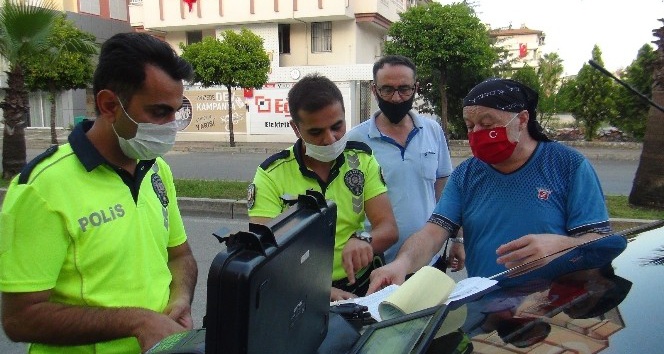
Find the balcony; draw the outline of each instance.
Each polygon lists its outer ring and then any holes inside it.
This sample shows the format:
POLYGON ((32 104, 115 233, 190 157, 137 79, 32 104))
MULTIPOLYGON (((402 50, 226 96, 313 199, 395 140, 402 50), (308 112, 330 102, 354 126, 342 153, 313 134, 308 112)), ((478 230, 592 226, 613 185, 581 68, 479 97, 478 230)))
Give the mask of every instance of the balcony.
POLYGON ((194 2, 190 11, 185 1, 155 0, 131 0, 129 6, 131 26, 143 26, 147 29, 163 31, 178 31, 210 28, 222 26, 264 23, 288 23, 354 20, 362 18, 364 22, 373 22, 382 26, 398 20, 398 14, 406 7, 403 0, 339 0, 333 1, 311 0, 246 0, 239 2, 232 0, 201 0, 194 2))

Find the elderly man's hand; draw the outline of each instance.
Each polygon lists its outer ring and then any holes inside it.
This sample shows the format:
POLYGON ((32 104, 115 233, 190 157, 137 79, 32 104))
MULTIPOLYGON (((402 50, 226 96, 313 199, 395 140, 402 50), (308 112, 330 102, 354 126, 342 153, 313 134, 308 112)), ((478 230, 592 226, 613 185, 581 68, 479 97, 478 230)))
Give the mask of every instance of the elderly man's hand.
POLYGON ((455 272, 459 271, 463 269, 465 265, 465 260, 466 256, 465 252, 464 245, 460 243, 452 243, 451 248, 450 246, 449 256, 447 260, 447 264, 451 271, 455 272))
POLYGON ((509 269, 518 266, 531 262, 535 263, 527 267, 527 269, 532 269, 540 267, 548 263, 556 257, 551 257, 545 258, 538 262, 534 262, 536 260, 574 246, 583 242, 578 238, 553 234, 528 234, 508 243, 501 245, 496 252, 498 256, 497 263, 502 264, 509 269))
POLYGON ((391 284, 402 284, 405 280, 406 274, 406 268, 401 265, 397 260, 382 267, 373 270, 370 276, 370 282, 367 295, 371 294, 391 284))

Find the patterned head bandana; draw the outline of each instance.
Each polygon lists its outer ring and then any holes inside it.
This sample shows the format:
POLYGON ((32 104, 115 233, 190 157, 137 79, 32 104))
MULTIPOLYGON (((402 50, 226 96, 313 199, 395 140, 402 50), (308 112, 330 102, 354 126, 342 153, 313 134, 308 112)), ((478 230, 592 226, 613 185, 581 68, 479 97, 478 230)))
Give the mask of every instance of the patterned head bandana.
POLYGON ((528 131, 535 140, 542 141, 551 141, 543 132, 543 130, 540 125, 536 120, 536 109, 538 101, 538 93, 521 83, 511 79, 491 78, 482 82, 474 87, 463 100, 463 107, 476 105, 500 110, 508 112, 519 112, 526 109, 529 113, 528 131))
POLYGON ((514 80, 497 78, 492 78, 484 81, 473 88, 464 99, 463 103, 463 107, 477 105, 496 109, 509 112, 519 112, 525 109, 530 111, 535 109, 538 101, 538 96, 536 92, 524 85, 514 80))

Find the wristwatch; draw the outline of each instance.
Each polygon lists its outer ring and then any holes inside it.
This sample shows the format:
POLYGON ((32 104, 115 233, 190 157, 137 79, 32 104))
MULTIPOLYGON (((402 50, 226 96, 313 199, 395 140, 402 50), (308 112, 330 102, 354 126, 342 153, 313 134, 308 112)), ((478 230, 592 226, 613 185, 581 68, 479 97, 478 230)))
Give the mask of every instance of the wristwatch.
POLYGON ((451 238, 450 241, 454 243, 464 244, 464 239, 461 237, 453 237, 455 238, 451 238))
POLYGON ((372 237, 370 233, 365 231, 361 231, 363 232, 358 232, 354 233, 351 237, 356 238, 365 242, 370 243, 372 242, 372 237))

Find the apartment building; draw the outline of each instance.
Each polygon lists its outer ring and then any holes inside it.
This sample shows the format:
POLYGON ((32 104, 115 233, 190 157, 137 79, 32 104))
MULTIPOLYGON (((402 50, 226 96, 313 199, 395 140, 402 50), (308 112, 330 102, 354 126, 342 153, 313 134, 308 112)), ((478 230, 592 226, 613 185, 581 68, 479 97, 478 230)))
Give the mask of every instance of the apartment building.
MULTIPOLYGON (((163 39, 179 51, 180 44, 191 44, 210 36, 219 36, 225 30, 248 29, 261 37, 270 59, 270 70, 268 82, 262 89, 236 89, 232 95, 233 128, 236 141, 293 141, 293 132, 287 123, 290 119, 286 99, 289 88, 306 74, 317 72, 328 77, 338 85, 344 96, 348 124, 349 128, 364 120, 377 108, 370 92, 373 62, 381 55, 387 31, 391 23, 399 19, 399 13, 421 2, 412 0, 155 0, 131 0, 129 6, 131 25, 138 31, 145 31, 163 39)), ((226 89, 222 87, 205 88, 190 86, 185 88, 185 101, 183 109, 178 112, 178 120, 182 129, 177 138, 185 140, 209 140, 226 141, 228 133, 228 99, 226 89)))
POLYGON ((505 48, 508 52, 508 60, 511 60, 513 68, 520 68, 526 65, 534 68, 538 68, 538 62, 542 54, 543 47, 545 44, 545 34, 541 31, 527 28, 524 24, 519 28, 502 28, 490 30, 490 36, 496 40, 496 45, 505 48))
MULTIPOLYGON (((97 42, 101 43, 114 34, 121 32, 128 32, 133 30, 129 23, 127 0, 51 0, 57 10, 65 13, 69 19, 80 29, 95 35, 97 42)), ((68 128, 82 117, 94 117, 94 105, 91 98, 91 90, 73 90, 61 93, 56 99, 56 126, 68 128)), ((50 127, 50 103, 46 92, 32 92, 29 99, 30 113, 28 127, 50 127)), ((6 88, 8 65, 4 59, 0 61, 0 88, 6 88)), ((0 100, 4 99, 3 95, 0 100)))

